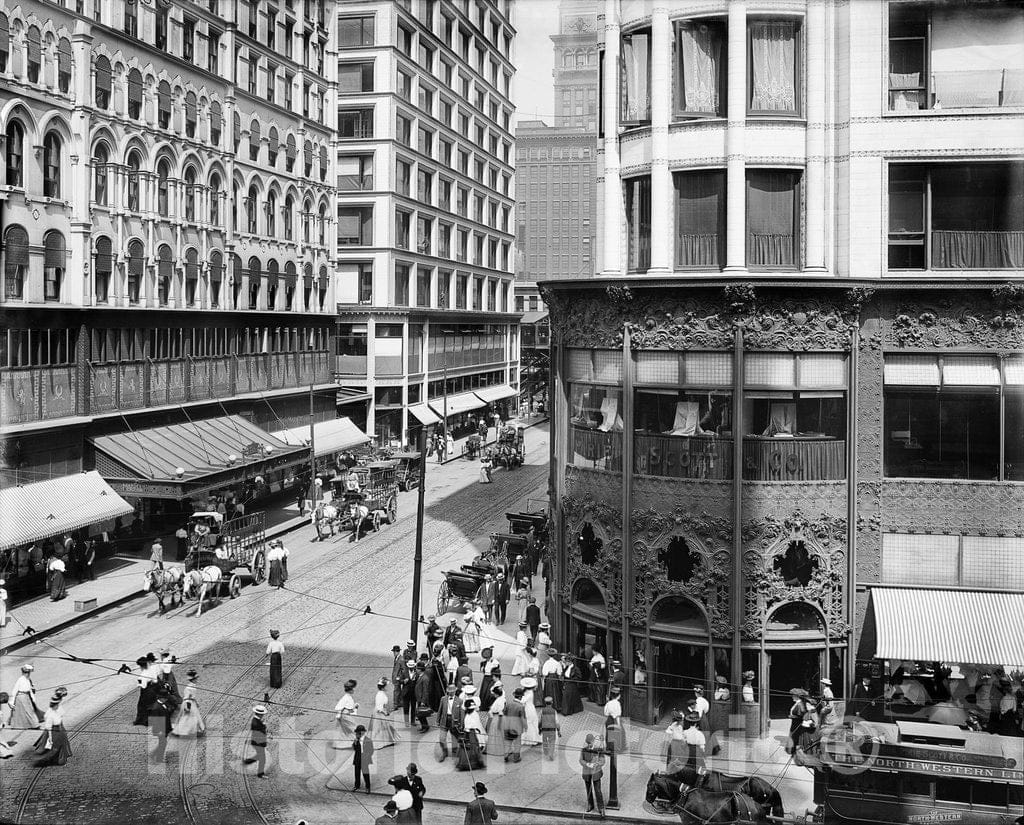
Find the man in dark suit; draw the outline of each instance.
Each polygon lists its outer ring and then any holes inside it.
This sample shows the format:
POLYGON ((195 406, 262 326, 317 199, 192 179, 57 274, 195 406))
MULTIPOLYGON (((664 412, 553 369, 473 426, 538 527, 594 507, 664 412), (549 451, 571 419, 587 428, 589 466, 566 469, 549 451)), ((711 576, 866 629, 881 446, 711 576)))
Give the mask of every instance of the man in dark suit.
POLYGON ((522 735, 526 728, 526 713, 523 701, 524 691, 523 687, 517 687, 513 692, 512 698, 508 701, 504 718, 504 727, 506 744, 508 752, 503 759, 507 762, 521 762, 522 735))
POLYGON ((585 746, 581 751, 579 759, 583 781, 586 789, 588 802, 587 813, 594 811, 596 798, 596 806, 600 816, 604 817, 604 801, 601 786, 601 782, 603 775, 604 753, 595 739, 594 734, 587 733, 585 740, 585 746))
POLYGON ((525 620, 529 628, 531 638, 536 642, 541 622, 541 612, 540 608, 536 603, 536 598, 530 595, 528 604, 525 611, 525 620))
POLYGON ((474 799, 467 806, 464 825, 488 825, 499 817, 494 802, 486 798, 487 788, 482 782, 476 782, 473 787, 474 799))
POLYGON ((361 779, 365 784, 365 793, 370 794, 370 768, 372 764, 374 747, 372 742, 366 735, 366 727, 359 724, 355 729, 355 738, 352 745, 354 754, 353 761, 354 774, 355 778, 354 790, 359 790, 361 786, 361 779))
POLYGON ((862 675, 861 679, 854 688, 852 700, 850 704, 850 710, 852 714, 857 715, 868 721, 877 721, 883 715, 877 711, 877 706, 882 704, 881 698, 877 695, 878 691, 874 688, 870 676, 862 675))
POLYGON ((448 742, 451 737, 454 749, 456 742, 456 731, 460 728, 464 714, 464 709, 457 696, 457 686, 453 684, 447 686, 447 694, 441 701, 438 711, 439 742, 442 754, 441 761, 445 760, 449 753, 448 742))
POLYGON ((485 619, 488 623, 493 621, 493 614, 496 597, 497 587, 490 574, 486 574, 483 582, 478 589, 476 595, 476 599, 480 602, 485 614, 485 619))
POLYGON ((414 763, 409 763, 406 772, 406 778, 409 785, 409 789, 413 797, 413 810, 416 823, 422 823, 423 819, 424 799, 426 791, 424 783, 418 773, 418 766, 414 763))
POLYGON ((608 694, 605 701, 609 701, 614 691, 617 693, 621 702, 626 695, 627 676, 621 665, 620 660, 611 660, 611 671, 608 678, 609 684, 608 694))
POLYGON ((426 670, 426 663, 421 661, 416 664, 416 674, 413 689, 417 720, 420 725, 420 733, 429 731, 428 719, 432 710, 431 683, 431 676, 426 670))
POLYGON ((500 625, 505 622, 508 603, 511 597, 511 590, 508 581, 503 573, 498 573, 497 577, 494 607, 496 623, 500 625))
POLYGON ((250 741, 255 753, 255 757, 243 759, 244 764, 257 763, 257 777, 265 777, 267 738, 267 728, 265 722, 267 711, 266 706, 258 705, 253 708, 253 716, 250 727, 250 741))
MULTIPOLYGON (((395 645, 391 648, 393 655, 393 663, 391 680, 393 685, 393 708, 396 709, 402 706, 405 685, 409 677, 409 671, 407 665, 407 661, 403 656, 400 645, 395 645)), ((406 723, 408 724, 408 714, 406 714, 406 723)))

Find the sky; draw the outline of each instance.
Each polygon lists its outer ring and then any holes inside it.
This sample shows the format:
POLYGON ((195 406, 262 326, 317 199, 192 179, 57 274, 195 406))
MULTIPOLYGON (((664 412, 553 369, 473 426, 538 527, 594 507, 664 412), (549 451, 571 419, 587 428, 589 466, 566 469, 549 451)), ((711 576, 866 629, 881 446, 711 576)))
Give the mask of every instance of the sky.
POLYGON ((553 48, 550 38, 558 29, 558 0, 516 0, 514 7, 514 24, 517 31, 515 49, 516 72, 513 82, 513 98, 517 108, 517 120, 531 120, 536 116, 553 126, 553 92, 552 73, 554 65, 553 48))

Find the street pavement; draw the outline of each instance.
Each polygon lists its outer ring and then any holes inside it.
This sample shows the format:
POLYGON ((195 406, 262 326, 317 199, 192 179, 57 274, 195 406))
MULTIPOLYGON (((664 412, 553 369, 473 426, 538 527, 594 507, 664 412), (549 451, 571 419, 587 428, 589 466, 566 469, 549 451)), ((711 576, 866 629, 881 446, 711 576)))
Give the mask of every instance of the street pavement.
MULTIPOLYGON (((585 802, 576 756, 586 731, 600 731, 602 720, 595 705, 564 721, 557 760, 548 763, 533 749, 515 766, 491 759, 484 772, 456 773, 452 760, 439 763, 436 730, 422 736, 398 722, 398 746, 377 751, 373 795, 353 794, 349 749, 335 750, 334 708, 346 679, 356 679, 360 716, 371 713, 377 678, 391 673, 391 647, 410 638, 411 579, 416 527, 416 491, 400 494, 399 520, 354 543, 347 536, 315 542, 308 526, 288 535, 290 578, 282 591, 248 585, 237 600, 225 598, 196 617, 195 602, 159 616, 154 597, 134 602, 85 621, 0 659, 0 686, 9 691, 23 662, 35 664, 34 680, 42 703, 59 684, 69 688, 66 719, 74 755, 65 767, 33 768, 29 752, 37 733, 21 732, 14 758, 1 762, 0 820, 25 823, 204 823, 368 823, 381 816, 387 778, 415 760, 427 787, 427 823, 461 822, 473 780, 483 780, 502 809, 500 822, 580 821, 585 802), (138 691, 133 676, 116 674, 119 665, 166 646, 179 658, 175 671, 180 686, 190 666, 199 669, 198 700, 209 729, 203 740, 170 741, 165 761, 150 758, 156 740, 146 728, 131 726, 138 691), (268 694, 270 744, 267 777, 258 778, 241 764, 252 708, 268 694), (270 628, 278 628, 285 646, 283 687, 269 689, 265 650, 270 628)), ((492 485, 478 484, 479 462, 457 461, 427 468, 421 615, 432 613, 444 571, 467 562, 490 531, 506 529, 505 511, 526 509, 528 500, 546 499, 548 443, 546 426, 527 430, 527 465, 515 471, 496 470, 492 485)), ((724 753, 733 760, 716 766, 734 773, 754 771, 777 781, 800 814, 811 793, 806 770, 787 763, 777 740, 726 740, 724 753)), ((659 819, 641 804, 647 776, 661 765, 661 732, 634 725, 631 755, 620 765, 620 814, 633 821, 659 819)), ((487 631, 506 674, 511 673, 513 620, 487 631)), ((535 578, 537 602, 543 604, 543 581, 535 578)))

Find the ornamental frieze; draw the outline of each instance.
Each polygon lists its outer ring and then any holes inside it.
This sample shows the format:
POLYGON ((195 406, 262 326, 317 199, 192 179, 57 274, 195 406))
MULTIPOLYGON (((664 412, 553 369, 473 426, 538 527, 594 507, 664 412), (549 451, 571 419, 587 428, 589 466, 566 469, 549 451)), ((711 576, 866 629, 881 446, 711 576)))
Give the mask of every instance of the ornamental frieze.
POLYGON ((744 522, 742 529, 744 578, 746 583, 744 619, 740 629, 747 638, 761 638, 767 618, 776 605, 789 602, 804 602, 817 606, 825 617, 827 634, 833 639, 845 639, 850 629, 845 617, 843 584, 846 577, 846 549, 847 533, 845 519, 824 513, 813 520, 797 510, 783 520, 771 514, 761 519, 744 522), (797 574, 787 568, 792 545, 806 557, 797 574))
POLYGON ((778 351, 812 351, 849 350, 852 330, 858 326, 857 314, 851 312, 845 304, 814 300, 787 300, 778 302, 760 302, 748 315, 737 317, 737 323, 743 324, 745 348, 778 351))
POLYGON ((1015 298, 994 297, 987 299, 975 295, 968 299, 952 296, 910 306, 897 305, 891 317, 883 320, 883 344, 888 347, 908 349, 940 349, 958 347, 973 347, 1007 352, 1024 350, 1024 312, 1015 298))
POLYGON ((1024 485, 995 482, 960 480, 943 481, 932 480, 893 479, 882 481, 880 492, 880 522, 882 532, 914 532, 940 534, 961 534, 999 536, 1024 536, 1024 485))
POLYGON ((561 582, 561 597, 567 603, 571 602, 573 585, 580 578, 590 578, 604 589, 608 601, 606 607, 609 622, 616 621, 621 615, 621 582, 619 576, 622 562, 621 507, 617 509, 608 503, 596 501, 588 492, 579 497, 572 495, 563 495, 561 507, 566 566, 561 582))

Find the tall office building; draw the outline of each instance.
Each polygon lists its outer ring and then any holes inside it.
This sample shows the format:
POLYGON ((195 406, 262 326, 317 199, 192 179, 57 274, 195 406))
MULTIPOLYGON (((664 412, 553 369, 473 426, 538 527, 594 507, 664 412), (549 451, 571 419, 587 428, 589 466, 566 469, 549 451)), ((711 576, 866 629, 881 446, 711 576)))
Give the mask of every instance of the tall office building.
POLYGON ((416 440, 421 427, 437 425, 446 412, 457 435, 473 416, 493 404, 505 405, 518 389, 518 319, 512 307, 513 160, 510 96, 514 35, 511 0, 384 2, 355 0, 338 4, 337 200, 339 333, 335 373, 346 388, 371 392, 366 429, 382 444, 416 440))
POLYGON ((734 692, 750 671, 757 700, 732 709, 762 719, 785 717, 794 686, 817 691, 819 678, 830 678, 840 699, 863 674, 880 694, 883 677, 903 663, 946 661, 972 680, 1022 653, 1012 622, 1024 600, 1024 175, 1024 11, 1014 4, 813 0, 797 3, 606 0, 604 21, 599 277, 550 283, 553 465, 559 648, 597 647, 632 671, 640 653, 654 676, 632 690, 630 713, 654 719, 687 698, 674 688, 724 677, 734 692))
POLYGON ((75 513, 76 525, 57 519, 58 528, 85 525, 100 497, 80 503, 62 477, 94 468, 145 517, 176 512, 183 499, 204 499, 208 491, 249 486, 252 496, 280 490, 308 460, 306 447, 270 435, 309 422, 311 402, 318 420, 336 417, 330 348, 335 322, 333 187, 334 66, 328 56, 327 7, 322 0, 266 2, 42 2, 25 0, 0 11, 0 117, 6 162, 2 190, 3 329, 0 333, 0 410, 4 483, 47 482, 44 495, 75 513))

